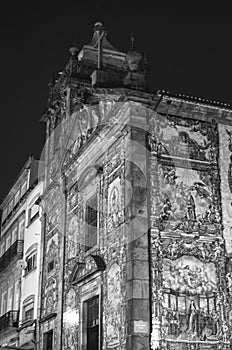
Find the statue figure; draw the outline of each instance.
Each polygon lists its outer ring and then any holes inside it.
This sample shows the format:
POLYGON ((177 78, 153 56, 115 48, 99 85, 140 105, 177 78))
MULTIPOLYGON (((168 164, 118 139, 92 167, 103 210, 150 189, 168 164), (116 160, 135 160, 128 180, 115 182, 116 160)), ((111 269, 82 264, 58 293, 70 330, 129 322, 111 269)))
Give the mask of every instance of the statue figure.
POLYGON ((178 245, 178 240, 173 240, 171 244, 168 249, 169 249, 169 250, 171 257, 175 257, 174 256, 177 251, 178 245))
POLYGON ((218 335, 219 327, 219 313, 214 309, 213 309, 211 314, 212 322, 212 335, 218 336, 216 335, 218 335))
POLYGON ((207 257, 209 252, 207 246, 205 242, 203 242, 203 243, 199 245, 199 249, 201 253, 203 259, 204 261, 207 257))
POLYGON ((118 223, 119 213, 119 202, 118 204, 119 199, 118 190, 115 188, 114 188, 111 194, 111 211, 112 219, 114 224, 118 223))
POLYGON ((226 343, 228 341, 229 329, 225 321, 223 321, 221 329, 221 336, 224 343, 226 343))
POLYGON ((205 213, 204 218, 205 220, 211 224, 216 223, 218 223, 220 220, 219 216, 214 204, 209 204, 208 208, 205 213))
POLYGON ((170 215, 172 212, 172 208, 170 200, 167 194, 165 192, 163 200, 163 204, 161 212, 159 216, 159 218, 162 222, 164 220, 168 220, 170 215))
POLYGON ((195 205, 194 199, 191 193, 189 193, 187 197, 186 205, 187 207, 186 217, 188 221, 194 221, 196 220, 195 205))
POLYGON ((217 260, 217 258, 219 258, 223 252, 223 248, 222 248, 220 243, 217 241, 215 244, 215 246, 213 250, 214 250, 214 256, 213 261, 217 260))
POLYGON ((197 323, 198 325, 197 318, 198 316, 197 311, 194 300, 191 300, 188 312, 188 327, 186 331, 188 333, 192 333, 192 337, 193 336, 197 335, 197 323))

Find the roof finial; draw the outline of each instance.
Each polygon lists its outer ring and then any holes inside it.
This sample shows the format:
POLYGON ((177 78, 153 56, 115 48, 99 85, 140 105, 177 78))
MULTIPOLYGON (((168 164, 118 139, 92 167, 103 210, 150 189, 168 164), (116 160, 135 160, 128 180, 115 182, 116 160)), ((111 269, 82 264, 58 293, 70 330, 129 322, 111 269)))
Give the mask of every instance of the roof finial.
POLYGON ((102 68, 103 52, 103 41, 106 35, 106 32, 104 31, 104 27, 102 23, 100 22, 96 22, 94 26, 94 33, 96 33, 97 37, 97 41, 96 41, 98 49, 98 69, 100 69, 102 68))
POLYGON ((73 42, 70 48, 69 49, 70 52, 72 56, 74 56, 79 53, 78 45, 77 42, 78 42, 77 39, 77 33, 76 35, 75 33, 73 42))
POLYGON ((99 21, 95 23, 94 26, 94 32, 97 31, 102 32, 104 30, 104 26, 103 26, 102 22, 99 21))
POLYGON ((130 40, 131 38, 131 50, 134 50, 134 43, 135 39, 133 31, 131 34, 130 40))
POLYGON ((128 52, 126 56, 128 65, 130 71, 138 71, 140 62, 142 60, 142 56, 141 53, 140 53, 135 50, 134 43, 135 37, 134 39, 134 34, 132 31, 131 35, 130 40, 131 38, 131 48, 129 52, 128 52))

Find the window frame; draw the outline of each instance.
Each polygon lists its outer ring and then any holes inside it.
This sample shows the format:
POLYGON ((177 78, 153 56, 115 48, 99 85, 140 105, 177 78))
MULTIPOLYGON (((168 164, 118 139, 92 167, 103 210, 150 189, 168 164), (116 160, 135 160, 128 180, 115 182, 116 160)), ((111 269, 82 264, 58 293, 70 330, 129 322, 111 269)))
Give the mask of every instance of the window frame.
POLYGON ((1 241, 0 248, 0 257, 4 255, 6 251, 6 242, 5 238, 1 241))
POLYGON ((12 230, 12 244, 16 242, 18 239, 18 225, 16 225, 12 230))
POLYGON ((14 289, 14 310, 19 310, 20 297, 20 293, 21 285, 20 279, 19 279, 15 282, 14 289))
POLYGON ((14 196, 14 207, 17 205, 20 200, 20 187, 16 192, 14 196))
POLYGON ((1 295, 1 315, 5 315, 7 312, 8 297, 7 293, 8 295, 8 291, 4 291, 1 295))
POLYGON ((98 331, 98 341, 97 348, 98 350, 101 348, 102 338, 101 329, 102 325, 101 324, 102 320, 101 313, 101 298, 100 291, 95 291, 95 292, 88 295, 83 299, 82 298, 81 326, 81 341, 85 350, 88 350, 88 330, 92 328, 97 327, 98 331), (92 327, 88 327, 88 303, 94 300, 94 299, 98 299, 98 324, 92 327))
POLYGON ((2 214, 2 224, 6 219, 8 214, 8 210, 7 206, 3 209, 2 214))
POLYGON ((32 250, 34 251, 30 252, 25 259, 27 264, 27 267, 25 268, 25 272, 24 276, 26 276, 36 269, 37 267, 37 252, 36 250, 32 250), (32 262, 30 270, 28 270, 28 264, 29 266, 28 261, 31 260, 32 262))
POLYGON ((19 220, 18 231, 18 239, 21 240, 24 238, 25 228, 25 216, 24 216, 19 220))
POLYGON ((14 292, 14 286, 12 285, 8 288, 7 305, 7 312, 13 310, 13 306, 14 292))
POLYGON ((27 191, 27 180, 25 180, 20 187, 20 198, 22 198, 27 191))
POLYGON ((8 206, 8 215, 13 211, 14 205, 14 198, 13 198, 9 201, 8 206))
POLYGON ((43 333, 43 349, 46 350, 53 350, 54 338, 54 334, 53 329, 51 329, 48 331, 43 333), (50 336, 51 334, 51 345, 52 346, 48 347, 48 336, 50 336))
POLYGON ((34 319, 35 300, 35 296, 33 294, 33 296, 26 298, 23 303, 22 314, 22 323, 27 323, 25 322, 33 321, 34 319), (32 317, 27 317, 26 319, 26 313, 32 311, 32 317))
POLYGON ((11 247, 12 243, 12 232, 9 231, 9 232, 6 237, 5 240, 5 251, 6 251, 11 247))
POLYGON ((36 219, 37 218, 39 217, 39 205, 37 205, 34 203, 33 203, 28 210, 28 226, 32 224, 36 219), (35 205, 37 210, 31 217, 32 210, 35 205))

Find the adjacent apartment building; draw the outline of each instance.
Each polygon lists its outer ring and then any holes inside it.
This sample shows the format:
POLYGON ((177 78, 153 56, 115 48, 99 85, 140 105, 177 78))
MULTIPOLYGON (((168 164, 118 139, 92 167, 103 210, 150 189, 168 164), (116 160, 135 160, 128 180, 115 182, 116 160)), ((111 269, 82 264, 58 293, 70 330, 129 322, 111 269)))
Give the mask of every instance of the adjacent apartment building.
POLYGON ((232 266, 231 262, 232 246, 232 204, 232 107, 227 104, 159 91, 154 93, 149 91, 146 58, 132 47, 127 53, 120 52, 109 43, 103 25, 99 22, 94 25, 93 39, 79 50, 74 44, 70 49, 70 60, 56 81, 51 82, 47 109, 42 118, 46 124, 47 140, 45 151, 45 190, 42 197, 42 270, 39 321, 38 348, 45 350, 59 349, 86 350, 138 350, 155 349, 170 350, 231 349, 232 325, 232 266))
POLYGON ((0 345, 8 348, 13 347, 25 346, 30 349, 34 349, 36 330, 37 307, 40 249, 41 230, 40 211, 36 201, 42 192, 42 181, 38 181, 38 161, 30 157, 25 164, 17 177, 10 190, 2 202, 0 207, 2 212, 1 221, 0 252, 0 345))

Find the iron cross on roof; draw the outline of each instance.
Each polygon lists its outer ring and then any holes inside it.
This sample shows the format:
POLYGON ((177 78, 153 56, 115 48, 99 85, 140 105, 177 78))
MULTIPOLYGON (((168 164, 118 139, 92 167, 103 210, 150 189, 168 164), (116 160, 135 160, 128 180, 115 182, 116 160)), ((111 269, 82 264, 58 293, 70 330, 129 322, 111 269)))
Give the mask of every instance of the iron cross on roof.
POLYGON ((94 27, 96 28, 94 28, 98 35, 97 41, 98 51, 98 69, 100 69, 102 68, 102 64, 103 46, 103 42, 105 35, 106 37, 107 32, 105 31, 103 26, 102 23, 98 22, 97 22, 94 27))

